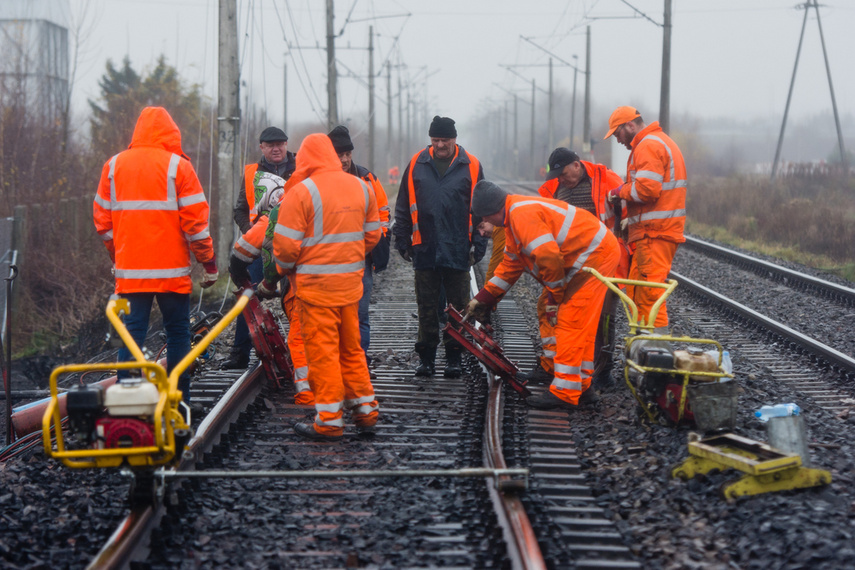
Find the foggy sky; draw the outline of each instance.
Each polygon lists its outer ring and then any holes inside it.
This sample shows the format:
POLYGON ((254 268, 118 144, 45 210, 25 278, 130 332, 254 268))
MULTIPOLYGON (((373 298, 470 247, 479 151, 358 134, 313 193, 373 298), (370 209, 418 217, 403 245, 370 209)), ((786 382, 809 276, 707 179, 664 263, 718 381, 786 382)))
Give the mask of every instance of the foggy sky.
MULTIPOLYGON (((520 37, 524 35, 554 55, 554 89, 571 92, 574 70, 561 64, 559 58, 585 67, 585 26, 591 25, 591 95, 595 106, 609 108, 626 103, 638 107, 649 121, 658 118, 662 48, 662 0, 627 0, 655 24, 620 0, 575 1, 445 0, 422 1, 382 0, 336 0, 335 29, 343 33, 337 40, 340 121, 364 117, 367 113, 368 25, 375 28, 375 72, 388 60, 394 65, 392 77, 393 97, 397 94, 398 69, 404 84, 428 102, 426 115, 449 115, 461 123, 490 106, 504 105, 508 90, 530 99, 531 79, 535 79, 541 99, 548 84, 548 54, 520 37), (499 65, 514 66, 523 79, 499 65)), ((793 0, 673 0, 671 87, 671 116, 687 113, 708 119, 714 117, 757 118, 779 122, 783 114, 804 15, 793 0)), ((86 4, 90 8, 81 28, 88 36, 82 44, 74 103, 77 112, 86 112, 85 99, 98 96, 97 81, 109 56, 117 63, 127 54, 137 70, 152 68, 161 53, 188 81, 202 84, 204 93, 216 101, 217 0, 71 0, 72 20, 80 21, 86 4)), ((246 96, 265 108, 275 124, 283 118, 283 60, 288 64, 288 124, 326 120, 326 66, 323 48, 325 41, 325 1, 319 0, 238 0, 240 51, 242 66, 242 104, 246 96)), ((842 120, 855 114, 855 78, 849 58, 855 51, 855 3, 841 0, 822 3, 820 12, 838 108, 842 120)), ((810 9, 789 117, 794 122, 832 109, 816 17, 810 9)), ((386 125, 386 72, 376 80, 378 127, 386 125)), ((593 137, 608 130, 602 119, 592 124, 593 137)), ((584 75, 578 74, 579 111, 584 93, 584 75)))

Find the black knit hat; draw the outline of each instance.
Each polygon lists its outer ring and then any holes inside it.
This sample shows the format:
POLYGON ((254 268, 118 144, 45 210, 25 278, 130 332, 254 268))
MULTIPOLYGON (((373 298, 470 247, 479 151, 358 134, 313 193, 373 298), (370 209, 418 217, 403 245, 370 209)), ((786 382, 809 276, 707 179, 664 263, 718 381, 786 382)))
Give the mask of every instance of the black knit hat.
POLYGON ((336 153, 340 154, 344 152, 354 150, 354 146, 350 137, 348 128, 343 125, 338 125, 333 130, 328 133, 328 136, 332 142, 336 153))
POLYGON ((288 141, 288 138, 284 131, 277 127, 271 126, 264 129, 261 134, 259 138, 259 143, 266 142, 275 142, 288 141))
POLYGON ((457 138, 457 132, 455 126, 455 122, 453 119, 446 117, 441 117, 437 115, 433 119, 429 129, 429 137, 436 138, 457 138))
POLYGON ((486 180, 481 180, 474 186, 471 207, 471 211, 475 216, 482 217, 497 213, 504 208, 507 196, 507 193, 495 184, 486 180))
POLYGON ((557 178, 561 173, 565 166, 566 166, 580 160, 580 158, 576 153, 569 149, 564 147, 558 147, 551 154, 548 161, 546 179, 551 180, 557 178))

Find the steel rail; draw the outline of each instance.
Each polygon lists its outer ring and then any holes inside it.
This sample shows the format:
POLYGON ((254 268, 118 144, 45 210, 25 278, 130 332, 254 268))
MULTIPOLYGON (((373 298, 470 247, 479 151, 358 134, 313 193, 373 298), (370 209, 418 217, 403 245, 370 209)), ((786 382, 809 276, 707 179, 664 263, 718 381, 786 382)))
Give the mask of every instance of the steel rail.
POLYGON ((727 261, 742 264, 754 269, 759 269, 770 273, 776 278, 785 279, 806 288, 817 290, 830 297, 837 297, 851 305, 855 305, 855 289, 851 288, 780 266, 727 248, 710 243, 692 236, 686 235, 686 245, 709 255, 719 257, 727 261))
POLYGON ((761 314, 676 272, 672 271, 669 276, 678 281, 680 285, 702 296, 712 299, 723 306, 750 321, 799 346, 806 351, 825 360, 830 365, 846 371, 850 374, 855 374, 855 359, 809 337, 761 314))
MULTIPOLYGON (((174 471, 190 471, 195 465, 196 461, 200 458, 218 442, 221 435, 226 432, 229 426, 252 401, 259 392, 265 378, 259 362, 239 378, 219 401, 202 422, 187 447, 174 471)), ((151 530, 156 527, 166 510, 162 500, 165 493, 157 493, 157 501, 153 505, 134 507, 126 518, 120 522, 116 529, 87 567, 94 570, 128 568, 132 562, 143 560, 148 556, 148 541, 151 530)))

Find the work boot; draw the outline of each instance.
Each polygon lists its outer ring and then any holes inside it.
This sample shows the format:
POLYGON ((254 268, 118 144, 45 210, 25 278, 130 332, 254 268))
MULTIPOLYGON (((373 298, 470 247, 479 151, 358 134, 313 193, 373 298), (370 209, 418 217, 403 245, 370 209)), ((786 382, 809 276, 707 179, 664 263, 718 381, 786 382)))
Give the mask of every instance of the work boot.
POLYGON ((565 401, 555 395, 550 391, 548 390, 539 395, 533 395, 526 398, 526 404, 533 408, 544 410, 562 409, 573 410, 579 408, 577 406, 565 401))
POLYGON ((235 369, 246 369, 249 364, 249 354, 233 351, 227 359, 220 364, 220 369, 224 370, 235 369))
POLYGON ((522 372, 516 375, 517 379, 526 383, 537 383, 546 382, 550 383, 553 379, 553 375, 549 373, 537 364, 533 369, 527 372, 522 372))
POLYGON ((415 372, 415 376, 426 377, 430 377, 434 375, 435 371, 435 361, 436 347, 425 347, 416 349, 421 361, 415 372))
POLYGON ((296 434, 306 439, 317 441, 326 441, 333 442, 340 441, 342 438, 341 434, 337 436, 325 435, 317 432, 312 424, 300 422, 300 423, 295 424, 293 428, 296 434))
POLYGON ((583 392, 578 401, 580 406, 585 405, 590 405, 598 403, 600 400, 599 396, 592 387, 590 387, 583 392))
POLYGON ((456 347, 446 347, 446 365, 443 374, 444 378, 459 378, 462 374, 462 356, 461 349, 456 347))

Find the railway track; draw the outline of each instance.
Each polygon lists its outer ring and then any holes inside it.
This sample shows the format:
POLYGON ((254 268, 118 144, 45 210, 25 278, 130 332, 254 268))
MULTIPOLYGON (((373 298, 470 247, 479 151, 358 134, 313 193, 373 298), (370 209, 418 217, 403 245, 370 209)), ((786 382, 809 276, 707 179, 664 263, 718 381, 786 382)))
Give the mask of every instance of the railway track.
MULTIPOLYGON (((580 568, 640 568, 601 508, 596 506, 572 449, 567 413, 529 411, 515 393, 504 395, 500 385, 468 356, 463 379, 417 378, 412 375, 412 346, 417 328, 409 268, 399 267, 379 276, 372 312, 372 352, 375 362, 375 389, 383 416, 375 437, 365 440, 347 431, 342 445, 300 441, 289 426, 312 415, 313 409, 292 404, 292 394, 263 387, 257 369, 246 374, 235 386, 251 382, 255 388, 237 388, 244 397, 224 396, 201 425, 178 471, 154 476, 163 506, 143 508, 131 513, 93 561, 93 567, 116 567, 141 558, 153 567, 170 567, 186 556, 188 543, 201 564, 234 565, 236 560, 310 568, 369 564, 431 567, 490 567, 541 568, 562 566, 561 560, 572 560, 580 568), (181 488, 169 488, 167 480, 184 480, 181 488), (538 520, 532 525, 527 511, 531 510, 538 520), (146 533, 153 528, 150 545, 146 545, 146 533), (510 449, 514 462, 504 459, 510 449)), ((501 303, 498 314, 501 336, 511 357, 528 365, 534 361, 528 327, 511 299, 501 303)))

